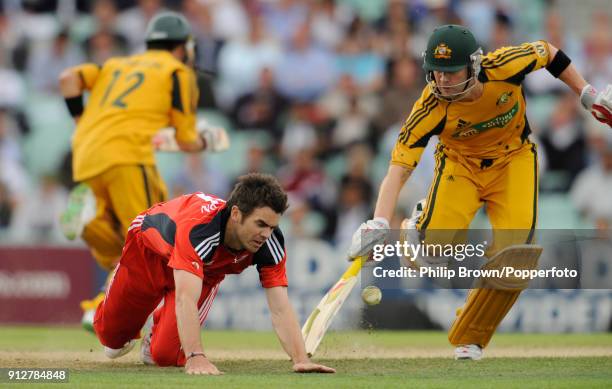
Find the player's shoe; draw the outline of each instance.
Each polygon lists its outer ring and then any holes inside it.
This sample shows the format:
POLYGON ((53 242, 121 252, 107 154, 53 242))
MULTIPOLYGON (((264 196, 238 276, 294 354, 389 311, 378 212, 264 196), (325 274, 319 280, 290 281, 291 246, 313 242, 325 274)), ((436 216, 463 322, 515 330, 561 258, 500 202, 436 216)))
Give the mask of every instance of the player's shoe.
POLYGON ((151 350, 151 339, 152 333, 148 331, 143 337, 141 344, 141 353, 140 351, 141 361, 146 365, 156 365, 152 357, 151 350))
POLYGON ((152 324, 153 326, 153 315, 150 315, 148 319, 143 328, 144 335, 143 335, 141 343, 141 351, 140 349, 141 361, 146 365, 156 365, 152 357, 151 350, 152 324))
POLYGON ((455 360, 480 360, 483 355, 483 350, 480 346, 473 344, 466 345, 461 345, 455 348, 455 360))
POLYGON ((104 348, 104 352, 106 356, 110 359, 115 359, 120 357, 130 352, 134 347, 136 343, 136 339, 132 339, 123 346, 122 348, 118 349, 113 349, 105 346, 104 348))
POLYGON ((93 323, 96 310, 99 304, 103 301, 105 297, 104 293, 100 292, 97 296, 90 300, 84 300, 80 303, 81 309, 84 311, 81 323, 84 329, 90 332, 94 333, 93 323))
POLYGON ((88 185, 82 183, 73 188, 70 192, 66 208, 60 217, 60 225, 62 232, 67 239, 73 240, 81 236, 84 228, 95 216, 96 212, 96 200, 92 190, 88 185))

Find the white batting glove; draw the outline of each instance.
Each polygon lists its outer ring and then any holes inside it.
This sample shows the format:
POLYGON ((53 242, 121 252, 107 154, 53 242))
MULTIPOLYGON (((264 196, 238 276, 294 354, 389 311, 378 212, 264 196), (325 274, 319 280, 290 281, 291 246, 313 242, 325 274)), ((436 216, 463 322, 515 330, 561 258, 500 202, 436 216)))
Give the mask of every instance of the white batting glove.
MULTIPOLYGON (((413 208, 412 213, 410 218, 403 221, 401 225, 400 239, 409 243, 413 245, 418 245, 420 242, 420 233, 417 229, 417 224, 426 206, 427 199, 421 199, 413 208)), ((405 266, 413 266, 414 259, 412 260, 400 255, 400 262, 405 266)))
POLYGON ((584 108, 588 110, 597 120, 608 125, 608 126, 612 127, 612 85, 608 84, 604 92, 598 92, 595 88, 590 85, 585 86, 582 91, 580 96, 580 100, 584 108))
POLYGON ((353 235, 351 245, 348 253, 350 261, 357 257, 362 256, 369 255, 373 248, 377 244, 384 244, 389 232, 389 222, 384 218, 378 217, 361 224, 361 225, 353 235))
MULTIPOLYGON (((196 129, 199 134, 206 144, 205 152, 219 152, 227 150, 229 148, 230 144, 229 136, 224 128, 211 126, 205 119, 199 119, 196 125, 196 129)), ((155 150, 167 152, 177 152, 181 151, 175 137, 176 132, 174 128, 167 127, 160 130, 153 138, 152 142, 155 150)))
POLYGON ((181 151, 176 141, 175 136, 175 129, 168 127, 160 130, 153 138, 152 142, 155 150, 159 151, 170 152, 176 152, 181 151))
POLYGON ((211 126, 206 120, 202 119, 197 122, 197 130, 200 135, 206 143, 206 147, 205 150, 209 152, 221 152, 227 150, 230 146, 230 140, 228 135, 225 129, 221 127, 211 126))
POLYGON ((427 203, 427 199, 425 198, 417 202, 413 208, 410 219, 408 219, 408 223, 407 224, 408 228, 412 230, 416 230, 416 226, 425 208, 427 203))

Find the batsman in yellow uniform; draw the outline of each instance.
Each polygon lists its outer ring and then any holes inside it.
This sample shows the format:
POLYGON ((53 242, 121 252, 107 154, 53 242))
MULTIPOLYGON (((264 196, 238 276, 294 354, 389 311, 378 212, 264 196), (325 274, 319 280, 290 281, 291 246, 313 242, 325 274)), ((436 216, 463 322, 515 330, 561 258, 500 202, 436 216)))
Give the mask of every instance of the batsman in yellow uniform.
MULTIPOLYGON (((567 84, 580 98, 583 105, 599 120, 610 125, 612 121, 612 87, 608 86, 605 92, 599 93, 582 78, 563 51, 542 40, 513 47, 505 47, 483 56, 471 32, 463 26, 445 25, 436 29, 429 39, 423 65, 428 83, 402 128, 392 153, 389 170, 381 185, 374 217, 362 225, 353 238, 350 256, 355 257, 367 252, 384 238, 401 189, 416 166, 426 145, 432 136, 437 135, 439 139, 435 155, 435 175, 425 205, 416 222, 416 229, 429 241, 428 231, 438 233, 442 230, 466 230, 479 208, 485 207, 495 234, 492 252, 509 244, 532 243, 537 218, 538 184, 537 148, 529 139, 530 127, 526 117, 526 105, 521 83, 529 73, 544 68, 567 84), (516 230, 516 234, 502 234, 501 230, 516 230)), ((449 333, 450 343, 456 347, 456 359, 479 359, 497 327, 517 299, 520 291, 472 289, 449 333)))
MULTIPOLYGON (((151 19, 146 32, 147 50, 143 53, 128 57, 111 58, 101 67, 89 63, 67 69, 60 77, 60 87, 70 112, 78 124, 72 141, 73 159, 73 179, 80 184, 71 193, 67 209, 62 216, 61 225, 66 236, 71 239, 81 236, 88 245, 99 265, 109 271, 114 267, 121 254, 125 235, 134 217, 147 208, 167 198, 167 189, 156 168, 153 139, 160 129, 169 126, 175 127, 176 142, 183 151, 202 151, 206 144, 196 130, 196 106, 198 95, 194 71, 188 64, 193 51, 190 42, 190 26, 182 15, 166 11, 151 19), (90 92, 85 107, 82 94, 90 92)), ((83 309, 92 311, 104 294, 93 300, 84 302, 83 309)))

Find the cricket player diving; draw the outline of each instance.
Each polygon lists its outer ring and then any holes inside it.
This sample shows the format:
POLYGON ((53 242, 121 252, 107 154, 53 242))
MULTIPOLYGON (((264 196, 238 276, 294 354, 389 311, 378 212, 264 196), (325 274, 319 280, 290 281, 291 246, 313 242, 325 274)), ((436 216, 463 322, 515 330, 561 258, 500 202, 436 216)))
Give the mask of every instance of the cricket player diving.
POLYGON ((132 349, 148 317, 153 313, 153 326, 143 337, 141 352, 143 362, 160 366, 184 366, 187 374, 219 375, 220 371, 206 356, 200 337, 200 328, 205 320, 222 281, 226 275, 238 274, 251 266, 256 267, 261 284, 265 291, 274 329, 283 347, 293 362, 293 371, 300 373, 308 372, 333 373, 334 369, 311 362, 307 356, 300 328, 287 294, 286 255, 283 235, 278 226, 281 215, 287 209, 287 196, 276 179, 268 175, 252 173, 240 178, 227 201, 204 193, 188 194, 156 205, 138 215, 130 225, 122 255, 104 299, 96 310, 94 325, 95 333, 104 346, 106 356, 113 359, 124 355, 132 349))
MULTIPOLYGON (((426 200, 418 204, 411 220, 403 225, 411 226, 429 243, 437 232, 447 229, 458 231, 467 229, 477 211, 484 205, 494 232, 494 243, 489 256, 510 244, 531 244, 536 223, 538 192, 537 147, 529 140, 530 128, 526 115, 526 105, 521 83, 529 73, 544 68, 574 91, 585 109, 601 122, 612 127, 612 84, 601 93, 586 82, 564 52, 545 41, 526 43, 513 47, 505 47, 484 55, 470 30, 460 25, 444 25, 435 29, 429 39, 423 62, 427 84, 402 127, 392 153, 388 171, 381 184, 373 218, 362 224, 354 234, 349 256, 353 258, 370 253, 374 245, 384 242, 400 191, 417 165, 424 149, 432 136, 437 135, 439 139, 435 154, 435 174, 426 200), (501 242, 504 237, 495 233, 502 230, 516 230, 511 239, 501 242)), ((455 359, 480 359, 495 330, 516 301, 522 290, 476 289, 470 291, 449 332, 449 341, 455 348, 455 359)))
MULTIPOLYGON (((89 63, 66 69, 60 76, 60 89, 66 101, 67 107, 77 125, 72 142, 74 182, 81 183, 71 192, 66 210, 61 217, 62 230, 68 239, 80 237, 86 242, 99 266, 108 271, 112 270, 119 259, 127 229, 135 216, 156 203, 167 199, 167 189, 156 167, 154 149, 194 152, 205 150, 210 152, 226 150, 229 145, 224 129, 201 126, 197 123, 196 110, 199 92, 193 67, 194 49, 189 22, 180 14, 172 12, 161 12, 150 21, 146 33, 147 51, 128 57, 112 57, 101 66, 89 63), (172 136, 159 130, 173 126, 172 136), (87 102, 84 101, 84 94, 88 94, 87 102)), ((81 303, 84 310, 83 325, 90 330, 94 309, 105 294, 101 293, 95 298, 81 303)))

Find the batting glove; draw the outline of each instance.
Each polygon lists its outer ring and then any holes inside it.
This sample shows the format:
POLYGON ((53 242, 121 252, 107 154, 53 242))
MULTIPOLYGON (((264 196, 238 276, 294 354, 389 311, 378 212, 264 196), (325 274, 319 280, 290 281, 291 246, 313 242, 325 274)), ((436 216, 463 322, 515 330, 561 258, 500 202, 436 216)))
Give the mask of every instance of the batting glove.
POLYGON ((349 249, 349 260, 352 260, 357 257, 362 256, 369 255, 373 248, 377 244, 384 244, 389 232, 389 222, 384 218, 378 217, 361 224, 361 225, 353 235, 351 245, 349 249))
POLYGON ((227 150, 230 146, 230 142, 229 137, 225 129, 220 127, 211 126, 206 120, 202 119, 197 122, 197 130, 202 138, 206 142, 206 146, 205 150, 209 152, 221 152, 227 150))
POLYGON ((158 131, 158 133, 153 137, 152 142, 155 150, 159 151, 170 152, 176 152, 181 151, 176 141, 175 136, 175 128, 169 128, 164 128, 158 131))
POLYGON ((612 85, 608 84, 604 92, 598 92, 595 88, 590 85, 585 86, 582 91, 580 96, 580 100, 584 108, 588 110, 597 120, 608 125, 608 126, 612 127, 612 85))
MULTIPOLYGON (((212 152, 219 152, 227 150, 229 148, 230 144, 229 136, 224 128, 211 126, 206 120, 202 119, 197 121, 196 129, 200 136, 206 144, 205 151, 212 152)), ((156 151, 175 152, 181 151, 179 146, 175 138, 175 128, 163 128, 153 138, 153 144, 156 151)))

